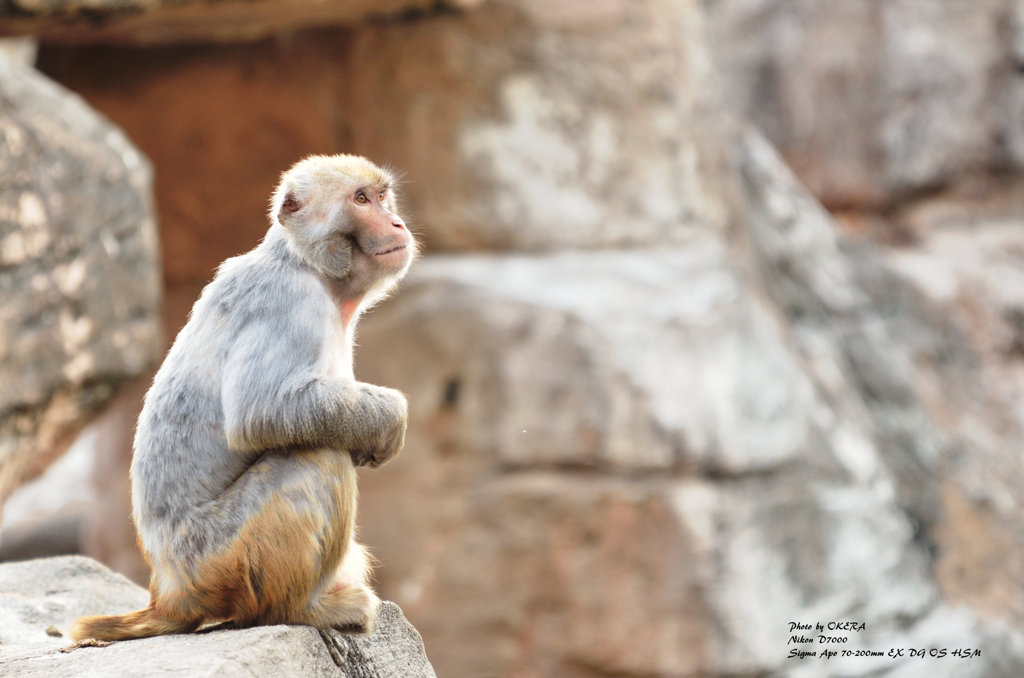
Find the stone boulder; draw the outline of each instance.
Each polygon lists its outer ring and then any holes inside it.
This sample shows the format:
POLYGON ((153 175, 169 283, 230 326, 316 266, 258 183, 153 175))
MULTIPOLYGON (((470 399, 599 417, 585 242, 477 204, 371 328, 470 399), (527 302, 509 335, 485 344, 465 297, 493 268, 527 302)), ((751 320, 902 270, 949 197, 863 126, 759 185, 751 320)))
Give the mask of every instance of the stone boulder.
POLYGON ((334 632, 321 632, 309 627, 272 626, 238 630, 212 630, 194 634, 165 636, 113 643, 105 646, 72 648, 68 635, 73 620, 86 614, 116 614, 144 607, 149 599, 146 591, 88 558, 72 556, 0 565, 0 673, 11 678, 61 675, 66 677, 176 675, 194 677, 240 678, 249 676, 383 678, 432 678, 435 674, 425 655, 422 640, 394 603, 383 602, 374 631, 365 637, 334 632))
POLYGON ((84 423, 112 396, 119 384, 147 369, 155 360, 161 345, 159 313, 160 289, 159 261, 151 192, 152 171, 149 164, 124 135, 75 96, 30 69, 0 58, 0 176, 5 177, 0 192, 0 293, 5 301, 0 309, 0 415, 0 501, 24 478, 35 475, 63 450, 84 423))

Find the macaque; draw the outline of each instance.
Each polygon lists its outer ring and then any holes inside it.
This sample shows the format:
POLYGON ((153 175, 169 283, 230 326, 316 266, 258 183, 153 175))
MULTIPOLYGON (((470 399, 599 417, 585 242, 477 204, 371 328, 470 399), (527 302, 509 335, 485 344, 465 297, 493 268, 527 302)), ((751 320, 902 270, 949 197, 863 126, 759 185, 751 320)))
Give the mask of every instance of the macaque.
POLYGON ((360 314, 387 294, 407 272, 417 245, 397 210, 393 175, 360 156, 310 156, 285 172, 271 201, 269 231, 251 252, 226 260, 201 295, 148 390, 138 423, 131 471, 133 514, 144 554, 152 568, 149 606, 124 615, 86 617, 75 622, 74 639, 116 640, 188 632, 222 621, 238 627, 292 623, 368 633, 380 601, 369 585, 369 558, 355 538, 356 466, 377 467, 397 454, 405 441, 407 399, 396 390, 355 381, 353 370, 353 334, 360 314))

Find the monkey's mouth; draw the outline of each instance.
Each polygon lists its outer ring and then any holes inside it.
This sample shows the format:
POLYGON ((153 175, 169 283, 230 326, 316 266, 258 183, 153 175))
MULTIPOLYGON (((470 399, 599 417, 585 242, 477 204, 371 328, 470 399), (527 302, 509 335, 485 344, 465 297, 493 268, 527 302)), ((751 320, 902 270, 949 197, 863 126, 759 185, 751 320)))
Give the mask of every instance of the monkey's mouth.
POLYGON ((388 249, 373 253, 375 254, 373 255, 378 257, 383 256, 406 249, 406 245, 398 245, 398 246, 388 249))

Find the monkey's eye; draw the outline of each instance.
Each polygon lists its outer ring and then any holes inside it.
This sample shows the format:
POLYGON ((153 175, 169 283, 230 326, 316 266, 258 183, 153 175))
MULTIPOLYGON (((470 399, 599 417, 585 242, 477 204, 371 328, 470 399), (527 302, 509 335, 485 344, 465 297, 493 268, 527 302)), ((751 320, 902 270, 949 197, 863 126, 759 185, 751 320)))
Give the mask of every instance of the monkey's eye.
POLYGON ((355 201, 359 204, 366 204, 370 201, 363 191, 359 191, 355 196, 355 201))
POLYGON ((387 196, 387 191, 385 190, 381 190, 378 196, 379 201, 383 203, 385 200, 387 196))

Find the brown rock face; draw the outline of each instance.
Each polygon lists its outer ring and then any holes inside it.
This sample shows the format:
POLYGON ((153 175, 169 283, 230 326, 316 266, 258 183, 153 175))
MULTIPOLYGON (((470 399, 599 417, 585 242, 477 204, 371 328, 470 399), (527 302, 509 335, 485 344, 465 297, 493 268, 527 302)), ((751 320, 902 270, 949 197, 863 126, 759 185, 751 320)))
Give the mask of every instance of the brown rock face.
POLYGON ((0 399, 0 500, 19 482, 43 469, 112 394, 118 384, 152 364, 159 348, 159 270, 151 194, 151 166, 120 132, 94 113, 81 100, 32 71, 0 59, 0 174, 5 178, 0 191, 0 292, 5 300, 0 310, 0 382, 5 383, 0 399))
POLYGON ((42 55, 40 68, 86 95, 92 105, 119 123, 159 169, 155 179, 166 283, 171 287, 188 286, 190 298, 179 311, 187 311, 199 287, 207 282, 220 261, 252 248, 267 231, 266 204, 281 173, 305 154, 340 151, 338 110, 343 104, 345 46, 337 34, 325 34, 292 43, 269 42, 251 46, 180 48, 123 51, 108 47, 88 48, 84 59, 79 51, 52 49, 42 55))

